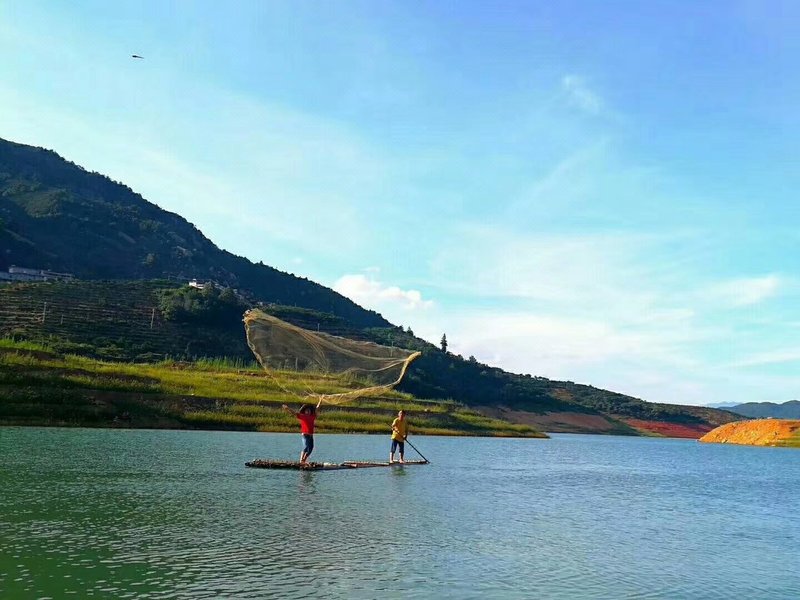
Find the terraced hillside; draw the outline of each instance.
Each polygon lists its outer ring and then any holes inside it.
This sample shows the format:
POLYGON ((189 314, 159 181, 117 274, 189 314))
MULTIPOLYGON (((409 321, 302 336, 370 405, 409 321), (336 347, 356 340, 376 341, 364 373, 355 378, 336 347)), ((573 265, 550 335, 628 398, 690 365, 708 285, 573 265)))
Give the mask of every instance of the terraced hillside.
POLYGON ((120 360, 157 360, 170 357, 181 358, 223 356, 251 361, 252 355, 240 330, 233 330, 230 324, 187 327, 183 324, 167 321, 159 309, 158 291, 179 287, 177 283, 165 281, 141 282, 84 282, 0 285, 0 336, 42 341, 61 351, 120 360))
MULTIPOLYGON (((281 410, 282 403, 297 405, 311 393, 335 394, 351 390, 356 383, 339 377, 312 373, 276 372, 268 377, 258 366, 218 360, 189 363, 164 362, 145 364, 117 363, 61 354, 41 345, 0 339, 0 424, 230 429, 261 431, 298 431, 295 419, 281 410)), ((496 420, 454 402, 422 401, 394 390, 349 404, 325 406, 318 421, 319 432, 385 433, 399 408, 407 410, 414 434, 545 437, 532 427, 496 420)))
MULTIPOLYGON (((91 356, 121 360, 153 361, 168 358, 187 360, 203 357, 223 357, 251 361, 253 356, 245 341, 241 315, 252 303, 240 301, 237 309, 225 320, 194 319, 190 322, 169 319, 164 314, 160 293, 188 288, 178 282, 163 280, 145 281, 88 281, 0 284, 0 336, 45 342, 57 349, 91 356)), ((261 305, 261 309, 304 328, 356 339, 372 339, 369 333, 348 324, 343 318, 305 308, 276 305, 261 305)))
MULTIPOLYGON (((264 305, 260 308, 299 326, 356 339, 363 339, 421 351, 423 356, 416 360, 398 389, 421 399, 453 399, 497 418, 553 432, 584 432, 637 435, 664 435, 672 437, 699 437, 718 425, 740 418, 724 410, 654 403, 586 385, 512 373, 445 352, 398 327, 358 328, 341 317, 302 307, 264 305)), ((184 321, 167 319, 162 311, 164 294, 174 294, 177 301, 195 302, 197 292, 170 281, 110 282, 77 281, 61 283, 0 285, 0 335, 47 343, 56 350, 100 358, 151 362, 168 358, 188 360, 223 357, 249 363, 253 357, 244 340, 241 313, 250 305, 244 301, 222 318, 205 318, 203 314, 184 321)))

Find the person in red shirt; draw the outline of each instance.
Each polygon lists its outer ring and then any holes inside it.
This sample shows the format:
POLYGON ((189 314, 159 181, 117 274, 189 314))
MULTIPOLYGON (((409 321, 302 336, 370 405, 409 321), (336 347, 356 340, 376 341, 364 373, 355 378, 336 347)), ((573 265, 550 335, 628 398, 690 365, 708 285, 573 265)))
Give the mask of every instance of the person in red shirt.
POLYGON ((314 441, 313 437, 315 420, 323 399, 320 399, 316 406, 305 404, 301 406, 298 412, 294 412, 285 404, 281 407, 285 410, 296 417, 300 421, 301 429, 301 436, 303 445, 303 449, 300 456, 300 464, 306 464, 308 458, 312 452, 314 447, 314 441))

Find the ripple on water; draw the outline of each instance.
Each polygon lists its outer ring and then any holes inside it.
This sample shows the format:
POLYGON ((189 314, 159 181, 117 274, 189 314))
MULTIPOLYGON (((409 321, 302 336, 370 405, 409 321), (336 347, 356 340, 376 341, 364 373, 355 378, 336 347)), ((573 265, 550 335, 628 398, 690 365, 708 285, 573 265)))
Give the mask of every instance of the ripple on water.
MULTIPOLYGON (((11 597, 230 598, 384 598, 481 597, 504 598, 713 598, 746 597, 792 598, 800 596, 796 548, 800 546, 798 454, 740 451, 671 440, 559 436, 550 441, 420 438, 419 445, 433 462, 430 466, 326 473, 260 472, 243 469, 244 460, 260 455, 291 456, 296 452, 296 436, 198 432, 111 431, 10 428, 0 433, 4 469, 0 474, 0 528, 0 589, 11 597)), ((320 436, 318 451, 325 460, 383 456, 385 439, 367 436, 320 436)))

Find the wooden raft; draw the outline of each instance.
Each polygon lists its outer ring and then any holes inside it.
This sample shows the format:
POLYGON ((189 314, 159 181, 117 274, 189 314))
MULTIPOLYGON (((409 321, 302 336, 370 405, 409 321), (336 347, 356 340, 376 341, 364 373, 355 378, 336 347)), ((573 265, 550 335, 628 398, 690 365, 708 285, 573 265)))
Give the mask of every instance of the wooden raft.
POLYGON ((340 463, 325 463, 311 462, 303 464, 298 461, 286 461, 263 459, 258 459, 244 463, 246 467, 266 469, 285 469, 317 471, 326 470, 339 470, 363 468, 420 465, 428 464, 428 461, 406 461, 402 463, 355 461, 348 461, 340 463))

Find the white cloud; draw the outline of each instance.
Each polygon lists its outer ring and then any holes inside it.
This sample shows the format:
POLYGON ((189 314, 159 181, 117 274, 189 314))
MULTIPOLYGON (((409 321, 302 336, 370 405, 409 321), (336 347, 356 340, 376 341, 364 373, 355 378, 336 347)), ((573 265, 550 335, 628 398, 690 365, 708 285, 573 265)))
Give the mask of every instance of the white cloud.
POLYGON ((671 239, 660 236, 623 232, 604 232, 588 234, 516 233, 505 228, 480 225, 469 225, 460 228, 454 233, 450 243, 434 260, 434 274, 441 284, 461 293, 531 302, 540 305, 553 305, 563 314, 568 312, 598 315, 616 315, 627 320, 641 320, 649 317, 653 311, 669 310, 674 316, 674 306, 664 306, 655 280, 670 277, 672 265, 666 261, 657 269, 638 260, 643 254, 651 254, 672 243, 671 239))
POLYGON ((569 102, 574 106, 587 113, 597 115, 603 110, 604 104, 602 98, 589 88, 584 78, 573 74, 569 74, 562 77, 561 82, 562 91, 566 94, 569 102))
POLYGON ((483 357, 494 356, 501 364, 512 365, 517 372, 538 368, 537 373, 556 373, 560 376, 567 375, 565 367, 574 367, 581 363, 597 363, 616 357, 629 356, 644 352, 651 354, 654 348, 645 342, 650 341, 640 333, 618 331, 609 323, 598 320, 571 318, 525 312, 511 312, 503 314, 488 311, 481 313, 473 313, 462 320, 459 327, 461 352, 483 357))
POLYGON ((437 342, 443 330, 447 333, 451 351, 466 356, 474 355, 479 361, 511 371, 593 385, 653 401, 684 403, 703 403, 713 399, 703 376, 704 363, 686 351, 696 344, 701 334, 683 325, 683 316, 676 316, 677 321, 654 322, 639 326, 622 322, 612 322, 601 317, 560 315, 557 306, 537 310, 498 310, 492 309, 456 311, 439 309, 427 318, 415 320, 414 330, 433 343, 437 342))
POLYGON ((730 365, 735 368, 780 364, 794 362, 800 362, 800 348, 789 348, 755 354, 734 362, 730 365))
POLYGON ((424 299, 420 291, 412 289, 404 290, 397 286, 387 285, 376 279, 372 275, 354 274, 348 274, 339 278, 333 286, 334 290, 363 306, 391 315, 399 308, 405 311, 412 311, 429 309, 434 305, 433 301, 424 299))
POLYGON ((745 307, 755 305, 775 296, 784 283, 781 277, 773 274, 760 277, 740 278, 713 284, 700 293, 710 300, 734 307, 745 307))
POLYGON ((714 377, 726 379, 722 373, 709 374, 708 350, 732 338, 732 324, 711 319, 713 308, 699 292, 695 273, 687 271, 687 256, 695 256, 695 244, 705 242, 687 235, 649 234, 622 231, 612 232, 545 234, 519 233, 497 226, 475 225, 462 227, 434 261, 435 273, 443 294, 447 291, 470 309, 438 311, 438 327, 447 331, 452 350, 510 370, 587 383, 655 401, 701 404, 715 399, 713 386, 707 382, 714 377), (482 304, 491 308, 475 310, 482 304))

